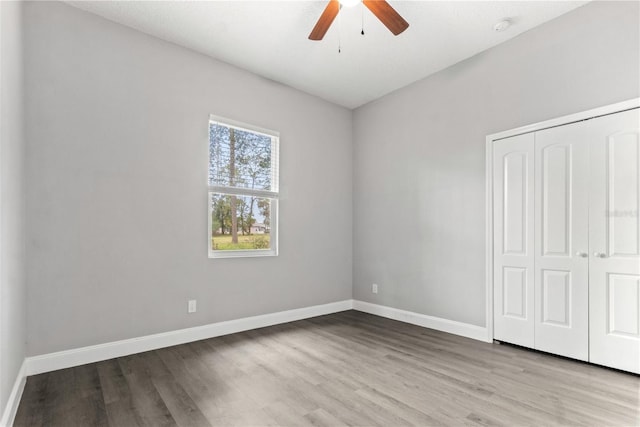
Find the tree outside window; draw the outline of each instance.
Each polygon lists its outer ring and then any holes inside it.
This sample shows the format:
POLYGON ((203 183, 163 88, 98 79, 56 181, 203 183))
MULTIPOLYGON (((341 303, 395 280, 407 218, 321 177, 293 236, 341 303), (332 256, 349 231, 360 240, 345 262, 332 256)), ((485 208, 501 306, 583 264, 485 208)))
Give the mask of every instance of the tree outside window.
POLYGON ((209 120, 209 257, 277 255, 278 158, 279 138, 277 133, 213 117, 209 120))

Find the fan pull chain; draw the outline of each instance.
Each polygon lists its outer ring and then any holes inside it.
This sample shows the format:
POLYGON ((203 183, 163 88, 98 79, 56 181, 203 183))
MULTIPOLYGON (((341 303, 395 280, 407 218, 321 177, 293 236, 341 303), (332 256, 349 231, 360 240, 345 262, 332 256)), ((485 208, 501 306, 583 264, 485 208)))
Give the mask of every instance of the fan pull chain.
POLYGON ((363 36, 365 35, 364 28, 364 6, 362 2, 360 3, 361 9, 361 20, 362 24, 361 28, 361 35, 363 36))
POLYGON ((341 19, 342 9, 342 5, 339 6, 338 17, 338 53, 341 53, 341 36, 342 30, 341 19))

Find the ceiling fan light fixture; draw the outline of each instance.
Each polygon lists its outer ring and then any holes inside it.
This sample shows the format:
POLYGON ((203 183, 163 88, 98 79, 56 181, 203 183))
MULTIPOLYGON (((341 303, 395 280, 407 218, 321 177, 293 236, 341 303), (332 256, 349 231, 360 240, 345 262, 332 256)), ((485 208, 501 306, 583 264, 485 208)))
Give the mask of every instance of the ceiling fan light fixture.
POLYGON ((343 6, 348 8, 353 7, 357 5, 362 1, 360 0, 340 0, 340 4, 343 6))
POLYGON ((329 0, 322 14, 311 32, 309 36, 309 40, 321 40, 324 36, 334 20, 338 15, 342 6, 354 6, 361 3, 375 15, 394 35, 398 35, 407 29, 410 26, 386 0, 329 0))

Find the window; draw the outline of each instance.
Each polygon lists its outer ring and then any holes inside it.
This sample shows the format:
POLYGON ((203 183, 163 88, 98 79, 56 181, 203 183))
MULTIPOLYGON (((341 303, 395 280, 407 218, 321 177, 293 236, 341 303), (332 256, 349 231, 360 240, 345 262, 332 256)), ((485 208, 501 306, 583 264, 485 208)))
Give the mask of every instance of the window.
POLYGON ((278 199, 278 161, 279 133, 211 116, 209 122, 209 246, 209 258, 216 258, 277 255, 278 199))

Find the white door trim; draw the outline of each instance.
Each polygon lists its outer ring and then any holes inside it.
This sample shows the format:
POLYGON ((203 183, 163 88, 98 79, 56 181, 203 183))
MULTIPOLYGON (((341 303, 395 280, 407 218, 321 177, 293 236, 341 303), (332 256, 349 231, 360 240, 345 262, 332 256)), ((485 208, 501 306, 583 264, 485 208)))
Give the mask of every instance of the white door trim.
POLYGON ((486 157, 485 178, 486 182, 485 217, 485 258, 486 316, 487 341, 493 341, 493 232, 493 143, 498 140, 510 137, 576 122, 640 107, 640 97, 629 100, 569 115, 492 134, 486 137, 486 157))

